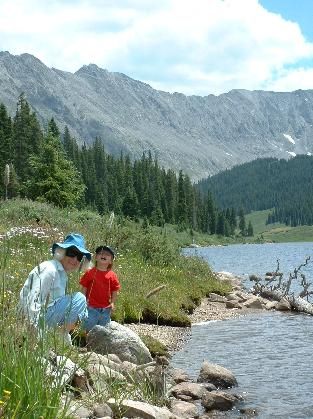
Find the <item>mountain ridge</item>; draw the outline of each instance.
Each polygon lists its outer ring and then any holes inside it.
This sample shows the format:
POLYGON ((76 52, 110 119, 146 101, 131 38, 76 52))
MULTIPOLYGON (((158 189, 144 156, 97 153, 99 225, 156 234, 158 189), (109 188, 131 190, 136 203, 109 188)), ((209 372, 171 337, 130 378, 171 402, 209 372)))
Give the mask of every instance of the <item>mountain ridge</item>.
POLYGON ((249 91, 244 89, 232 90, 217 96, 211 94, 207 96, 186 96, 181 93, 170 93, 156 90, 146 83, 135 80, 124 74, 103 69, 94 64, 84 65, 74 73, 64 71, 48 67, 37 58, 27 53, 16 56, 6 52, 0 52, 0 100, 13 115, 15 111, 18 97, 23 91, 43 126, 53 117, 62 130, 67 125, 71 133, 79 143, 91 143, 97 137, 101 138, 108 152, 114 154, 123 152, 137 158, 149 150, 157 157, 160 164, 176 171, 182 169, 195 180, 201 179, 233 166, 258 158, 273 157, 286 159, 297 154, 313 154, 313 90, 286 92, 249 91))

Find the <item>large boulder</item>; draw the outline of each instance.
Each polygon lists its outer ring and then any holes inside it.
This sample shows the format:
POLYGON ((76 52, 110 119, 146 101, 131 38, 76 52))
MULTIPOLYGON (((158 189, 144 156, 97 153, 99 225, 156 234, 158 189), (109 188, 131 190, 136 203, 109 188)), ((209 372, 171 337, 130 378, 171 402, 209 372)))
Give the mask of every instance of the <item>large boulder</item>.
POLYGON ((229 388, 237 385, 237 381, 235 377, 231 371, 221 366, 204 361, 201 367, 199 375, 197 382, 201 383, 206 382, 214 384, 217 388, 229 388))
POLYGON ((121 361, 128 361, 137 364, 144 364, 152 361, 151 355, 148 349, 137 334, 128 328, 116 322, 112 321, 106 326, 96 326, 87 334, 87 345, 89 350, 105 355, 111 353, 113 353, 117 355, 121 361))
POLYGON ((195 383, 183 382, 182 382, 171 388, 171 393, 175 398, 179 399, 186 400, 185 396, 186 396, 191 399, 201 399, 203 395, 207 391, 203 385, 195 383))
POLYGON ((220 391, 214 391, 210 392, 207 392, 203 395, 201 403, 205 409, 206 410, 208 411, 213 410, 220 410, 222 411, 231 410, 236 402, 238 401, 238 397, 235 395, 220 391))
POLYGON ((179 419, 177 416, 170 412, 170 410, 165 407, 160 407, 146 403, 147 402, 136 401, 125 399, 121 401, 112 398, 108 400, 107 399, 107 403, 113 411, 119 410, 123 410, 123 417, 128 418, 156 419, 179 419))

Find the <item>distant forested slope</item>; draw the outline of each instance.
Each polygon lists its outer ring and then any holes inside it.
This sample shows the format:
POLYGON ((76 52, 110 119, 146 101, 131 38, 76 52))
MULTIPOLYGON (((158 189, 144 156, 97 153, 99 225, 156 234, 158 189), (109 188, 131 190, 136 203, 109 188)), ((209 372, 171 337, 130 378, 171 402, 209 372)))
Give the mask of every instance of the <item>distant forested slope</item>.
POLYGON ((218 205, 224 208, 230 207, 243 208, 245 213, 256 210, 274 209, 269 217, 268 222, 282 222, 292 226, 313 224, 313 156, 299 155, 289 160, 271 158, 259 159, 240 165, 198 182, 197 186, 205 195, 209 189, 218 205))

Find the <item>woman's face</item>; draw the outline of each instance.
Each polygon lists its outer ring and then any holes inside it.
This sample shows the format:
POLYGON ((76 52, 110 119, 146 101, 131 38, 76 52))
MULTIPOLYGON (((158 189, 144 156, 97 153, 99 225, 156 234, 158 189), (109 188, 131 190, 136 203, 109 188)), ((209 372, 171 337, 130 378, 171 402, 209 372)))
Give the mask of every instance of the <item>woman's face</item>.
POLYGON ((65 255, 61 262, 65 271, 65 272, 70 273, 79 269, 80 264, 84 255, 80 252, 75 247, 71 247, 67 249, 66 250, 65 255))

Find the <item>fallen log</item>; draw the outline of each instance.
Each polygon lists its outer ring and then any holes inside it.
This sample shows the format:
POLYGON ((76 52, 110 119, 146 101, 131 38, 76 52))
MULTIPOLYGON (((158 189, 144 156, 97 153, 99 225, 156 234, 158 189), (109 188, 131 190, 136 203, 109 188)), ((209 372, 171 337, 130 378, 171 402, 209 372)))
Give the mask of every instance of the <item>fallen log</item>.
POLYGON ((308 290, 312 283, 307 282, 305 275, 300 273, 301 268, 307 265, 310 261, 310 257, 308 257, 303 264, 296 268, 292 274, 290 272, 288 280, 283 280, 283 274, 281 273, 277 274, 279 267, 279 261, 277 260, 278 265, 276 271, 272 275, 272 280, 262 282, 261 278, 251 275, 249 279, 255 282, 253 288, 253 293, 269 300, 280 301, 283 299, 289 302, 291 309, 305 314, 313 315, 313 304, 308 301, 313 292, 308 290), (290 292, 291 282, 301 278, 300 285, 304 288, 297 296, 292 292, 290 292))
POLYGON ((260 296, 269 300, 280 301, 284 298, 288 301, 292 309, 293 310, 311 315, 313 315, 313 304, 309 302, 303 298, 299 296, 289 295, 285 295, 281 292, 276 290, 277 291, 273 291, 266 289, 262 290, 260 290, 257 294, 260 296))

